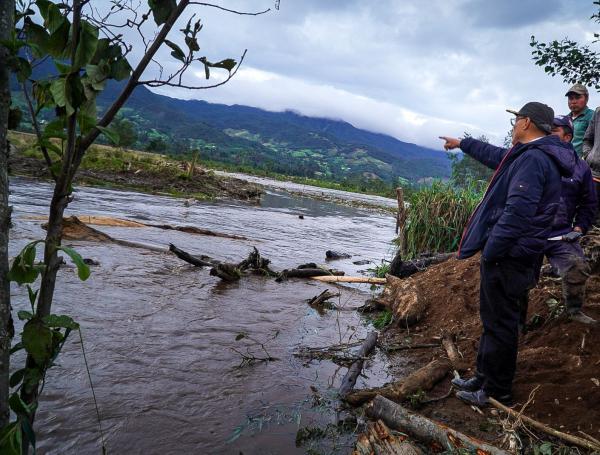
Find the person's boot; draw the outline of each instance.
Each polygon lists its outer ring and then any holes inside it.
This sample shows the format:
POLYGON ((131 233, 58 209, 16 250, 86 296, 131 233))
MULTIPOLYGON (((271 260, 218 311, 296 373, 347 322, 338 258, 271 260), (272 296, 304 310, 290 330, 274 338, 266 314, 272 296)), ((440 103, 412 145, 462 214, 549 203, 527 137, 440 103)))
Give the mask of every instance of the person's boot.
POLYGON ((585 324, 596 324, 597 322, 598 321, 586 315, 582 312, 579 310, 575 310, 577 311, 569 311, 569 318, 570 320, 585 324))
POLYGON ((464 379, 459 377, 457 377, 451 380, 451 384, 455 386, 461 390, 466 391, 473 392, 478 390, 482 387, 484 380, 483 376, 476 375, 473 377, 468 379, 464 379))
POLYGON ((482 389, 474 391, 460 391, 456 393, 456 397, 462 401, 470 405, 474 405, 480 407, 484 407, 489 405, 489 398, 490 396, 506 406, 512 406, 512 396, 510 393, 502 395, 489 395, 482 389))

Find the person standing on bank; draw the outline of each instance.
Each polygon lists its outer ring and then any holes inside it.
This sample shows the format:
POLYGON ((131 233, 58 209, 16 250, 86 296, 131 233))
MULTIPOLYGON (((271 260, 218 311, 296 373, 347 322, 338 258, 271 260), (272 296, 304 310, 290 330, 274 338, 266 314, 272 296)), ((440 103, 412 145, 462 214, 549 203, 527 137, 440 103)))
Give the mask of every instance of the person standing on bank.
POLYGON ((594 113, 584 136, 583 147, 583 155, 591 168, 597 196, 599 203, 600 201, 600 107, 598 107, 594 113))
POLYGON ((568 105, 570 112, 569 116, 573 125, 573 138, 571 142, 577 153, 580 157, 584 157, 583 144, 584 136, 594 113, 594 111, 587 106, 589 99, 589 94, 588 90, 584 85, 577 83, 571 87, 565 95, 568 99, 568 105))
MULTIPOLYGON (((595 219, 598 207, 598 202, 591 170, 588 164, 573 152, 576 157, 575 167, 572 176, 562 179, 561 196, 559 208, 554 219, 551 234, 544 250, 544 254, 562 279, 562 292, 567 313, 571 320, 586 324, 592 324, 597 321, 581 312, 585 299, 585 288, 589 275, 590 270, 585 258, 583 251, 578 242, 579 237, 587 233, 595 219)), ((572 140, 573 134, 572 126, 569 116, 554 118, 552 134, 557 136, 561 141, 568 143, 572 140)))
POLYGON ((448 150, 459 148, 495 171, 482 200, 471 216, 464 231, 458 253, 459 259, 467 259, 482 250, 480 266, 480 313, 483 329, 479 343, 475 376, 467 380, 456 378, 452 383, 460 388, 457 397, 470 404, 482 406, 487 405, 489 396, 505 403, 512 402, 512 384, 516 370, 521 302, 526 294, 535 284, 535 269, 545 246, 560 199, 561 189, 561 176, 571 176, 576 161, 571 146, 560 141, 556 136, 550 135, 555 112, 547 105, 537 102, 529 102, 518 111, 507 111, 514 114, 512 136, 513 147, 508 150, 468 138, 460 140, 448 137, 439 137, 445 141, 444 148, 448 150))

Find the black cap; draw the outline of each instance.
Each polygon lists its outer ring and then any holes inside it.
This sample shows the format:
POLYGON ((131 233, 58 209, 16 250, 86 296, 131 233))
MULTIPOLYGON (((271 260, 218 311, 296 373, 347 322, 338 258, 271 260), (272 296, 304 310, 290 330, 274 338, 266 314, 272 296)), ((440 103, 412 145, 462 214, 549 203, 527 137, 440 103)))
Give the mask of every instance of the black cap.
POLYGON ((565 133, 572 134, 573 134, 573 125, 571 119, 568 115, 563 116, 555 117, 553 121, 553 126, 558 127, 562 127, 565 133))
POLYGON ((529 102, 522 107, 518 112, 513 110, 508 110, 506 111, 520 117, 528 117, 539 129, 548 134, 550 134, 552 130, 552 126, 554 118, 554 112, 552 108, 540 102, 529 102))

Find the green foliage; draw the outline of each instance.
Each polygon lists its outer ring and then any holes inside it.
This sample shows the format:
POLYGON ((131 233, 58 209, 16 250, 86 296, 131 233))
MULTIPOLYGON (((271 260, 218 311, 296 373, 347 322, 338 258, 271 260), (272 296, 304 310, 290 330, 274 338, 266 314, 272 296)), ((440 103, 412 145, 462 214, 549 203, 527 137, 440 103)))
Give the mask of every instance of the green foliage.
MULTIPOLYGON (((465 154, 461 156, 457 154, 449 154, 448 156, 452 163, 452 172, 451 181, 457 186, 462 188, 473 187, 483 190, 486 187, 494 171, 473 158, 465 154)), ((488 143, 489 139, 483 135, 476 139, 488 143)), ((464 137, 470 137, 469 133, 465 133, 464 137)))
POLYGON ((389 261, 382 260, 380 264, 376 265, 372 268, 368 268, 367 271, 369 271, 374 277, 383 278, 389 273, 390 265, 389 261))
MULTIPOLYGON (((574 83, 579 82, 596 88, 600 92, 600 54, 588 45, 581 45, 574 41, 567 38, 546 43, 540 42, 532 35, 530 43, 533 59, 536 65, 544 68, 545 73, 555 76, 559 75, 567 83, 574 83)), ((600 23, 600 1, 596 0, 592 3, 598 7, 598 11, 590 17, 597 23, 600 23)), ((593 44, 599 42, 600 34, 595 32, 593 44)))
POLYGON ((373 319, 372 323, 375 328, 380 330, 391 324, 393 320, 393 314, 390 310, 386 309, 380 313, 377 317, 373 319))
MULTIPOLYGON (((52 314, 42 317, 37 315, 36 306, 39 290, 33 290, 28 283, 34 283, 45 268, 43 264, 36 261, 37 244, 45 242, 39 240, 28 243, 14 259, 9 272, 9 279, 21 285, 26 284, 31 307, 31 311, 20 310, 16 313, 19 319, 25 321, 20 339, 11 350, 11 354, 24 348, 32 362, 14 372, 9 379, 10 388, 16 390, 10 395, 9 406, 17 417, 17 421, 11 423, 0 431, 0 453, 21 453, 22 435, 26 433, 27 439, 35 451, 35 435, 27 418, 36 407, 36 403, 26 404, 19 395, 20 390, 29 393, 35 389, 59 354, 71 331, 79 329, 79 325, 69 316, 52 314)), ((57 248, 67 254, 77 267, 78 275, 81 280, 88 279, 90 272, 89 267, 83 262, 83 258, 72 248, 62 246, 57 248)))
POLYGON ((427 252, 434 253, 452 252, 457 250, 463 230, 470 216, 482 197, 482 193, 477 187, 471 186, 463 188, 457 188, 450 184, 435 182, 435 183, 411 194, 408 198, 410 206, 407 212, 406 228, 404 233, 406 245, 405 260, 416 258, 419 254, 427 252))

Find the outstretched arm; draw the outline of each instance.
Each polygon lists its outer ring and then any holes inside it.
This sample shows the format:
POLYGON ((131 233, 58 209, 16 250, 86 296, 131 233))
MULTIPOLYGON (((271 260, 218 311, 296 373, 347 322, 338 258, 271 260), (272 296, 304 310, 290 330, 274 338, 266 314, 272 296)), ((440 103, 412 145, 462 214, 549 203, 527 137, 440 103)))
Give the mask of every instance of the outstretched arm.
POLYGON ((451 150, 459 148, 465 153, 472 157, 486 166, 495 170, 498 166, 508 151, 508 150, 501 147, 497 147, 485 142, 471 138, 465 138, 461 140, 456 138, 441 136, 439 138, 445 141, 444 146, 445 150, 451 150))

